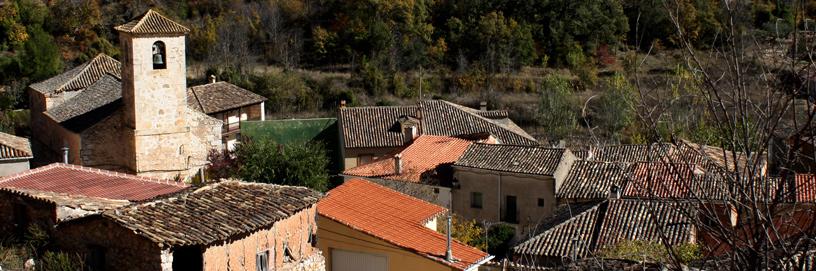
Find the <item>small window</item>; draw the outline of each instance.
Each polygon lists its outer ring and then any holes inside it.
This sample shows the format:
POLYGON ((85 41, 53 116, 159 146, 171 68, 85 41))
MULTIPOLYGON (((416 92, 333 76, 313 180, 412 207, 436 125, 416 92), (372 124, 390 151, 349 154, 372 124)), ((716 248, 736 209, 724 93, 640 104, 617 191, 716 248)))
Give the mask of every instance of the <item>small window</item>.
POLYGON ((269 251, 267 250, 265 251, 259 252, 256 256, 256 271, 267 271, 270 269, 268 268, 269 262, 268 260, 269 256, 269 251))
POLYGON ((471 207, 481 209, 482 207, 482 193, 480 192, 472 192, 471 195, 471 207))
POLYGON ((288 245, 288 242, 284 242, 283 245, 283 249, 284 255, 283 262, 285 263, 289 263, 294 261, 294 258, 292 253, 288 245))
POLYGON ((153 70, 154 69, 166 69, 166 52, 164 43, 160 41, 158 41, 153 44, 152 49, 153 70))
POLYGON ((433 191, 435 194, 439 194, 440 192, 439 188, 434 188, 433 191))
POLYGON ((538 207, 543 207, 544 205, 544 199, 542 198, 538 198, 537 201, 538 207))

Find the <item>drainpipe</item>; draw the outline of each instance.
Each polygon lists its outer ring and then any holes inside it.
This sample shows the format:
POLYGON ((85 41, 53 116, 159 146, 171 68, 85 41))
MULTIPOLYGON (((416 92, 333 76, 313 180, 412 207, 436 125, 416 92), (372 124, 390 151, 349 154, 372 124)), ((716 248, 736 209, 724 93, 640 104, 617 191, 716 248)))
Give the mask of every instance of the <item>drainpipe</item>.
POLYGON ((451 223, 452 225, 451 219, 452 221, 451 215, 449 210, 447 217, 447 244, 447 248, 445 257, 446 261, 451 262, 453 262, 452 248, 451 243, 451 223))

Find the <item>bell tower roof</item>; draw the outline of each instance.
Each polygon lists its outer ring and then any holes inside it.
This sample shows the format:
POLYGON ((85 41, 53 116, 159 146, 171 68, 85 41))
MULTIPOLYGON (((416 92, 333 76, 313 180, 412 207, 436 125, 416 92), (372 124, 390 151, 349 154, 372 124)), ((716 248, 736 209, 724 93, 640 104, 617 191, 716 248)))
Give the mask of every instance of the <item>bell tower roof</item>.
POLYGON ((145 13, 132 21, 122 25, 116 26, 115 29, 121 32, 140 34, 187 34, 190 30, 184 26, 171 20, 157 12, 151 9, 150 9, 145 13))

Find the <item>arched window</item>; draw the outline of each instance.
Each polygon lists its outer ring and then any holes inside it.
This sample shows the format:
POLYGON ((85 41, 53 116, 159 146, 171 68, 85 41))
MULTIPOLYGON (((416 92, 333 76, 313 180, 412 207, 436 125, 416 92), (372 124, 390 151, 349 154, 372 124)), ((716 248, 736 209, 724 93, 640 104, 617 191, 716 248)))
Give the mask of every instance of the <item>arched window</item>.
POLYGON ((165 69, 166 67, 166 55, 165 46, 163 42, 161 41, 157 41, 153 44, 152 49, 153 69, 165 69))

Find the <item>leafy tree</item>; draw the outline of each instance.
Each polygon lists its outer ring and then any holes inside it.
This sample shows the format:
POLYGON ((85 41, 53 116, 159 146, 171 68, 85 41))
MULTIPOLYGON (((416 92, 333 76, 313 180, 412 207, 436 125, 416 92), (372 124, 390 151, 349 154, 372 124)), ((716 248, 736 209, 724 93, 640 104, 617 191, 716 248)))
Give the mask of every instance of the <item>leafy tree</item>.
POLYGON ((565 78, 559 76, 551 75, 545 78, 541 90, 541 102, 539 106, 538 119, 540 124, 548 135, 553 138, 560 138, 569 134, 577 125, 576 114, 577 102, 573 96, 572 89, 569 81, 565 78))
POLYGON ((635 119, 635 106, 637 103, 635 96, 634 88, 628 83, 623 75, 618 74, 607 80, 607 89, 599 98, 598 102, 599 106, 593 120, 606 131, 613 135, 617 135, 622 130, 632 124, 635 119))
MULTIPOLYGON (((487 248, 487 244, 485 241, 484 229, 474 220, 470 220, 454 215, 451 221, 452 232, 451 234, 452 238, 476 248, 485 251, 487 248)), ((447 226, 445 218, 439 218, 437 227, 440 233, 445 234, 447 233, 447 226)))
POLYGON ((326 191, 328 184, 328 178, 327 169, 329 161, 326 151, 323 145, 315 142, 295 143, 283 145, 267 140, 249 140, 238 145, 235 151, 238 167, 236 175, 245 181, 289 185, 304 186, 321 191, 326 191))
POLYGON ((63 64, 58 46, 56 45, 52 36, 37 26, 29 30, 30 37, 25 43, 24 47, 25 51, 21 60, 21 64, 24 74, 30 76, 33 81, 42 80, 54 75, 61 71, 63 64))

